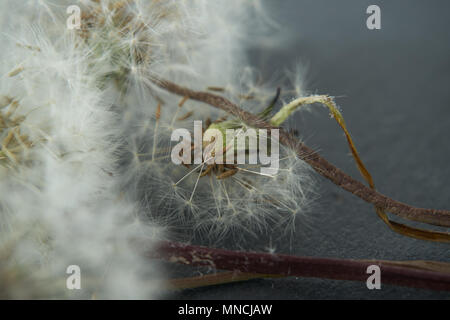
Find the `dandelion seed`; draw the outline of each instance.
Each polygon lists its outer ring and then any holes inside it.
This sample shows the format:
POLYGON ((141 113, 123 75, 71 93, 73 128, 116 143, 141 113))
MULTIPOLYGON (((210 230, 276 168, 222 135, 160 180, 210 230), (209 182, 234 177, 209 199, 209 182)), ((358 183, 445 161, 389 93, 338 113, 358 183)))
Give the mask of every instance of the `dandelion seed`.
POLYGON ((207 90, 211 91, 220 92, 224 92, 225 90, 225 88, 220 87, 216 87, 211 86, 207 87, 207 90))
POLYGON ((7 96, 1 95, 0 96, 0 109, 7 107, 13 100, 13 99, 7 96))
POLYGON ((184 115, 178 118, 177 117, 177 121, 181 121, 185 120, 189 118, 193 115, 193 111, 190 111, 188 112, 184 115))
POLYGON ((22 66, 18 66, 20 67, 17 67, 13 70, 8 73, 9 78, 10 77, 14 77, 21 73, 24 69, 24 67, 22 66))
POLYGON ((233 169, 231 170, 225 171, 225 172, 215 177, 219 180, 222 179, 225 179, 234 175, 240 170, 236 169, 233 169))
POLYGON ((190 97, 186 96, 182 98, 179 103, 178 106, 181 108, 189 98, 190 97))

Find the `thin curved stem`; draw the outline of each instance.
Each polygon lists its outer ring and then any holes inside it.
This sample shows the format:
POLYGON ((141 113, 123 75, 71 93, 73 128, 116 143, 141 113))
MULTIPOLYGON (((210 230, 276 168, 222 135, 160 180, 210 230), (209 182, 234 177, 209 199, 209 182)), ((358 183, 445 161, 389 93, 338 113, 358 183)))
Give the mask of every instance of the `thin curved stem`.
POLYGON ((313 150, 299 141, 292 135, 281 128, 276 127, 264 121, 259 117, 243 110, 226 98, 207 92, 196 91, 186 88, 165 80, 156 79, 152 81, 158 86, 172 93, 205 103, 218 108, 237 117, 250 126, 266 129, 279 129, 279 137, 281 143, 295 151, 300 158, 312 166, 314 170, 340 187, 365 201, 374 205, 375 207, 380 208, 406 219, 443 227, 450 227, 450 211, 446 210, 427 209, 414 207, 390 198, 365 185, 359 181, 353 178, 326 160, 313 150))

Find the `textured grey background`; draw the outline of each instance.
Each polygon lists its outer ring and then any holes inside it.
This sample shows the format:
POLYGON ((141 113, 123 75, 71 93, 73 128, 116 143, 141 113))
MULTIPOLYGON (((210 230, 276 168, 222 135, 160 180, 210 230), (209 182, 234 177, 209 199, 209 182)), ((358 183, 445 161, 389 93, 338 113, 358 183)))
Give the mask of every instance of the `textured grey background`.
MULTIPOLYGON (((253 50, 254 63, 262 68, 267 75, 279 69, 291 66, 298 59, 309 66, 308 89, 317 93, 327 93, 338 97, 337 102, 341 106, 348 126, 362 157, 373 176, 379 191, 401 201, 417 206, 450 209, 450 173, 449 156, 450 148, 447 138, 450 134, 450 36, 450 2, 414 0, 378 1, 350 0, 337 1, 309 0, 285 0, 281 1, 266 1, 275 20, 282 24, 281 33, 266 35, 272 39, 287 33, 296 35, 282 47, 275 49, 253 50), (366 9, 371 3, 381 6, 382 30, 371 31, 366 28, 366 9)), ((371 206, 318 176, 320 198, 310 213, 307 228, 299 226, 291 253, 301 255, 348 258, 391 259, 399 260, 420 259, 450 261, 449 245, 425 242, 404 237, 393 233, 377 217, 371 206)), ((183 291, 169 297, 183 299, 382 299, 450 298, 450 294, 382 285, 382 289, 369 291, 364 283, 311 279, 262 280, 183 291)), ((359 177, 342 133, 335 122, 329 119, 327 111, 320 108, 313 112, 296 114, 293 124, 299 129, 306 143, 317 150, 330 161, 354 177, 359 177)), ((278 244, 277 251, 289 251, 278 244)), ((254 245, 259 248, 266 244, 254 245)))

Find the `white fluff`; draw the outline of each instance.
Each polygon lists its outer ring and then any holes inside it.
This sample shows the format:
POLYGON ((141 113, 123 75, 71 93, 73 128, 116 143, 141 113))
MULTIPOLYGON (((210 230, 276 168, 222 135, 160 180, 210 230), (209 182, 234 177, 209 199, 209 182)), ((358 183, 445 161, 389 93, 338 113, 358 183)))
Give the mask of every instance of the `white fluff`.
POLYGON ((118 185, 119 179, 117 150, 121 137, 116 114, 111 111, 111 106, 104 103, 103 92, 98 88, 94 70, 90 64, 91 52, 78 48, 72 34, 62 29, 62 34, 57 38, 48 37, 45 30, 36 27, 28 30, 29 37, 3 38, 1 94, 7 100, 12 102, 2 110, 3 125, 1 135, 3 151, 0 172, 1 207, 2 211, 1 228, 3 251, 9 255, 9 260, 2 261, 1 271, 8 275, 15 270, 24 270, 23 281, 31 284, 25 288, 21 287, 19 281, 11 283, 10 290, 6 289, 4 295, 10 298, 96 297, 105 298, 151 298, 160 293, 159 273, 156 266, 141 256, 141 251, 132 246, 131 240, 145 239, 145 250, 151 250, 158 230, 155 226, 141 223, 134 205, 122 199, 118 185), (69 265, 78 265, 81 269, 82 290, 69 291, 66 287, 66 270, 69 265), (14 134, 9 143, 5 141, 12 130, 14 134), (19 148, 27 139, 32 144, 19 148), (18 102, 18 107, 14 110, 14 101, 18 102), (19 42, 27 45, 17 46, 19 42))
MULTIPOLYGON (((144 250, 150 250, 161 233, 160 225, 182 232, 187 240, 199 235, 205 236, 207 245, 230 233, 240 238, 270 230, 275 226, 292 226, 295 218, 304 213, 311 199, 311 180, 306 165, 287 149, 282 149, 279 173, 272 178, 242 172, 224 181, 209 176, 199 179, 197 172, 178 182, 189 170, 170 162, 170 135, 174 128, 193 128, 193 120, 217 119, 224 114, 210 107, 188 100, 181 109, 178 105, 180 98, 159 89, 151 82, 155 77, 167 79, 194 89, 205 90, 211 86, 224 88, 223 94, 252 112, 261 111, 271 100, 276 90, 259 82, 253 70, 247 66, 246 49, 273 24, 262 11, 258 1, 169 0, 165 1, 84 0, 78 2, 83 14, 81 30, 66 30, 66 9, 74 1, 62 0, 56 4, 47 0, 23 2, 5 0, 0 3, 2 34, 0 104, 4 125, 1 132, 3 152, 0 157, 1 255, 6 256, 0 263, 0 278, 9 284, 0 294, 11 298, 56 297, 154 298, 161 292, 161 273, 156 265, 140 256, 141 251, 129 245, 135 240, 146 243, 144 250), (65 290, 66 267, 73 264, 81 266, 84 281, 83 291, 65 290), (177 119, 192 111, 192 118, 177 119)), ((302 90, 297 81, 294 90, 302 90)))

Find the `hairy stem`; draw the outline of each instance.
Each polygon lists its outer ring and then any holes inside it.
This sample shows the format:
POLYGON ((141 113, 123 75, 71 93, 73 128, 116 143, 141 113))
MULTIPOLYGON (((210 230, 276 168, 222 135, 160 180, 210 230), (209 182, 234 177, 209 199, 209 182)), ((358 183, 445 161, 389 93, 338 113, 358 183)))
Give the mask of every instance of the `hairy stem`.
POLYGON ((160 87, 172 93, 205 103, 218 108, 237 117, 250 126, 258 128, 269 129, 279 129, 279 137, 281 143, 295 151, 299 157, 310 165, 314 170, 340 187, 377 207, 392 213, 406 219, 444 227, 450 227, 450 211, 446 210, 427 209, 414 207, 390 198, 365 185, 359 181, 353 178, 326 160, 313 150, 299 141, 292 135, 281 128, 276 127, 264 121, 259 117, 243 110, 226 98, 207 92, 196 91, 186 88, 165 80, 154 79, 153 82, 160 87))
POLYGON ((298 98, 282 107, 270 120, 269 123, 274 126, 280 126, 283 122, 287 120, 290 115, 300 107, 306 105, 316 103, 320 103, 324 104, 328 103, 329 99, 327 96, 322 95, 318 96, 314 96, 304 97, 298 98))

